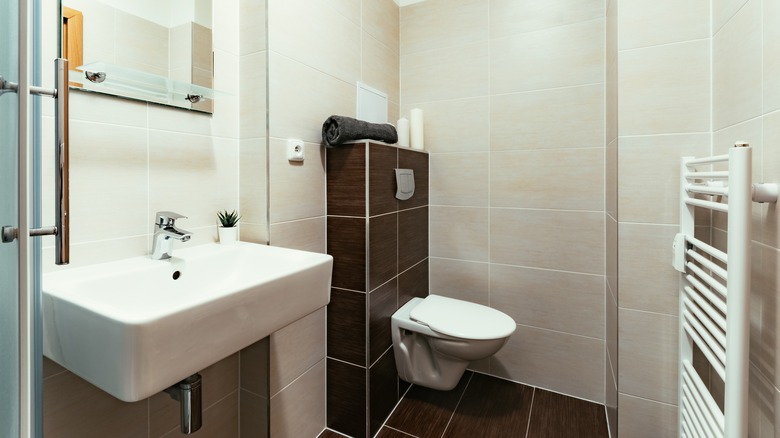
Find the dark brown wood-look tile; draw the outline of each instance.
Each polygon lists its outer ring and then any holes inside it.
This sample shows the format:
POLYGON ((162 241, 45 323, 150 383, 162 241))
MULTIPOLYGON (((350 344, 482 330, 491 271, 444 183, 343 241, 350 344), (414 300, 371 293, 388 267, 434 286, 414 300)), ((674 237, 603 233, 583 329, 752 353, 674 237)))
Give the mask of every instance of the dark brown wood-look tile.
POLYGON ((343 145, 336 148, 327 149, 327 162, 326 166, 327 178, 327 214, 333 215, 366 217, 365 183, 366 148, 364 143, 355 145, 343 145))
POLYGON ((399 400, 398 392, 397 375, 395 364, 395 360, 392 347, 385 354, 370 367, 369 374, 369 408, 370 436, 374 436, 383 424, 399 400))
POLYGON ((534 388, 512 382, 481 374, 475 373, 443 436, 452 438, 461 437, 524 437, 527 430, 534 388))
POLYGON ((368 148, 369 152, 368 162, 369 162, 368 186, 369 194, 369 215, 372 216, 397 211, 398 207, 398 202, 395 197, 396 191, 395 170, 398 166, 397 148, 390 146, 370 143, 368 148))
POLYGON ((367 433, 366 402, 366 369, 334 360, 328 358, 327 363, 327 427, 339 432, 355 438, 365 438, 367 433))
POLYGON ((415 182, 415 193, 409 200, 403 201, 399 201, 399 210, 428 205, 429 201, 429 186, 428 182, 429 168, 429 154, 422 152, 414 151, 407 149, 398 149, 399 157, 399 168, 409 168, 414 170, 415 182))
POLYGON ((439 391, 415 385, 408 391, 391 416, 387 421, 386 425, 396 429, 420 438, 437 438, 441 437, 467 385, 472 373, 467 371, 457 386, 452 391, 439 391))
POLYGON ((534 398, 528 435, 529 438, 550 438, 567 437, 590 438, 609 438, 604 406, 594 403, 543 390, 537 389, 534 398))
POLYGON ((362 293, 337 289, 331 289, 331 300, 327 308, 327 353, 329 357, 352 363, 361 366, 366 366, 366 320, 365 303, 366 295, 362 293))
POLYGON ((380 431, 375 438, 417 438, 412 435, 407 434, 388 427, 383 427, 380 431))
POLYGON ((414 267, 399 275, 399 300, 398 304, 399 308, 405 304, 414 297, 426 297, 429 293, 429 262, 427 258, 414 267))
POLYGON ((347 436, 331 430, 330 429, 326 429, 322 431, 322 433, 317 437, 320 438, 349 438, 347 436))
POLYGON ((398 249, 398 220, 396 212, 388 215, 379 216, 370 218, 369 223, 369 291, 374 289, 394 277, 398 275, 398 249))
POLYGON ((366 291, 366 219, 362 218, 336 217, 328 216, 327 221, 327 251, 334 259, 332 277, 332 286, 359 291, 366 291))
POLYGON ((428 207, 422 207, 399 212, 398 217, 398 266, 399 272, 403 272, 428 257, 429 240, 428 223, 428 207))
POLYGON ((397 309, 397 297, 398 283, 397 279, 393 279, 370 293, 369 298, 369 350, 370 356, 369 363, 373 363, 392 345, 391 332, 391 316, 397 309))

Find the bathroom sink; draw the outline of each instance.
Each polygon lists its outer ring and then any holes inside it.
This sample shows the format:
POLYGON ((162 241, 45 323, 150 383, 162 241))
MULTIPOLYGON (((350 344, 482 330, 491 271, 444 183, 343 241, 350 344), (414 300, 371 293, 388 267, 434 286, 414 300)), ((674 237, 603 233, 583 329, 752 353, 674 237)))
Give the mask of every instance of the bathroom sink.
POLYGON ((146 398, 328 304, 333 258, 328 255, 241 242, 232 245, 209 244, 187 248, 177 248, 171 259, 161 260, 139 257, 46 274, 43 279, 44 354, 64 367, 119 399, 130 402, 146 398))

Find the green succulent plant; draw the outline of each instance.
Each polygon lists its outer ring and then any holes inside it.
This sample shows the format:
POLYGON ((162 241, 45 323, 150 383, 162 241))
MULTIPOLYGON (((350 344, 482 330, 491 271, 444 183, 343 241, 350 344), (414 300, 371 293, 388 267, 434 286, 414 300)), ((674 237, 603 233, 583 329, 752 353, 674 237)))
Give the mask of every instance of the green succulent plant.
POLYGON ((228 228, 235 227, 238 223, 241 217, 234 209, 231 213, 225 210, 221 212, 217 211, 217 216, 220 222, 222 227, 228 228))

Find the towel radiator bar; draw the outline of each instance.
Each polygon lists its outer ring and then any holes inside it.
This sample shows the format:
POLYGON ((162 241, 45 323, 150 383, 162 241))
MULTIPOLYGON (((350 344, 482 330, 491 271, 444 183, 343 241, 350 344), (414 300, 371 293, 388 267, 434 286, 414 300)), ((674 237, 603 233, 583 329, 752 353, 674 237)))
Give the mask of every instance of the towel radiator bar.
POLYGON ((777 202, 778 188, 776 184, 752 184, 752 149, 747 143, 739 142, 727 154, 703 158, 683 157, 681 161, 680 210, 680 233, 675 236, 673 266, 681 273, 679 319, 680 325, 679 404, 679 436, 691 438, 704 437, 742 438, 747 436, 749 350, 749 303, 751 264, 750 255, 751 233, 751 200, 758 202, 777 202), (715 211, 725 213, 728 219, 727 253, 694 237, 696 210, 701 214, 715 211), (725 383, 724 405, 722 411, 712 394, 693 367, 693 347, 695 343, 714 371, 725 383), (709 168, 727 162, 728 170, 709 168))

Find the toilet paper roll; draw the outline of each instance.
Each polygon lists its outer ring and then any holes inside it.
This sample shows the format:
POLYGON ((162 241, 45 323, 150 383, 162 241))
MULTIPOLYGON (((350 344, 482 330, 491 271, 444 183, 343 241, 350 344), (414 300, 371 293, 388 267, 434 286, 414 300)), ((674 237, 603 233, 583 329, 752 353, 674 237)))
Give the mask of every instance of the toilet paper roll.
POLYGON ((424 149, 424 132, 423 109, 416 108, 411 110, 410 117, 410 128, 411 148, 420 150, 424 149))
POLYGON ((404 147, 410 147, 410 124, 409 120, 405 118, 402 118, 397 121, 397 126, 396 126, 398 137, 398 145, 404 147))

